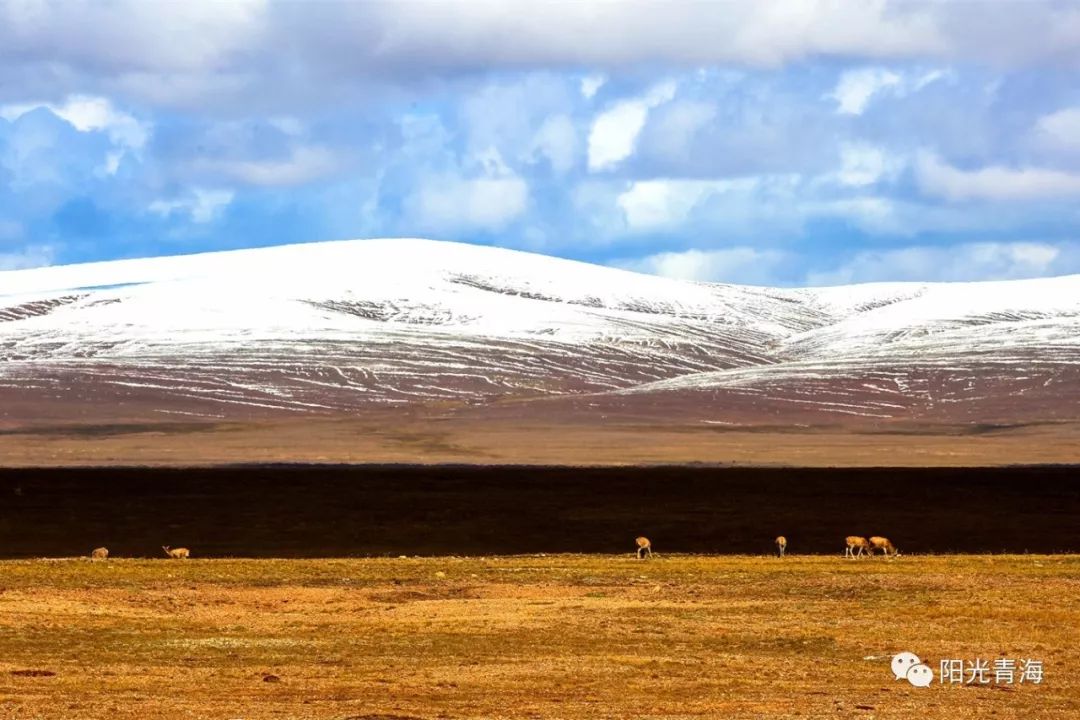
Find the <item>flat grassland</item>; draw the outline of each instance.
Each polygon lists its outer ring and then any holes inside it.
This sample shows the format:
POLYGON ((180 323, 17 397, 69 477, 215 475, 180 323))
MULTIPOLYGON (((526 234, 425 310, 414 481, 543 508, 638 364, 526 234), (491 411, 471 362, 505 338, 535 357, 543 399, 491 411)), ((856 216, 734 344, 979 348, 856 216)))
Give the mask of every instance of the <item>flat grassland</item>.
POLYGON ((0 467, 142 466, 219 465, 242 463, 361 463, 622 466, 699 463, 750 466, 849 467, 951 467, 1080 463, 1080 422, 923 424, 898 422, 848 426, 734 426, 696 422, 600 419, 593 424, 567 421, 541 422, 512 417, 498 420, 453 417, 416 419, 402 414, 340 419, 314 418, 241 422, 161 421, 72 422, 28 425, 6 423, 0 404, 0 467))
POLYGON ((322 560, 20 560, 0 562, 0 718, 321 718, 383 720, 414 718, 873 718, 1080 718, 1080 556, 1010 555, 923 556, 847 561, 836 555, 786 557, 660 555, 640 563, 630 556, 578 555, 322 560), (1041 659, 1043 683, 914 686, 891 675, 889 657, 904 650, 915 652, 937 672, 941 659, 1041 659))

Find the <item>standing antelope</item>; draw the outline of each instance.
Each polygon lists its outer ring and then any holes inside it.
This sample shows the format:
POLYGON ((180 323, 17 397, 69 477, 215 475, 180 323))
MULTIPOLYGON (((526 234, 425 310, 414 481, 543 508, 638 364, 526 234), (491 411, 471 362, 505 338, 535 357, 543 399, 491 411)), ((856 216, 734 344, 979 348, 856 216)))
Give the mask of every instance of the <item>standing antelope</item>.
POLYGON ((781 535, 775 539, 775 543, 777 547, 779 557, 784 557, 786 550, 787 545, 787 541, 786 537, 781 535))
POLYGON ((105 547, 98 547, 92 551, 91 556, 91 560, 104 560, 108 558, 109 554, 109 550, 105 547))
POLYGON ((897 549, 888 538, 879 536, 874 536, 869 539, 869 548, 868 552, 872 556, 876 550, 882 550, 884 554, 887 558, 890 554, 894 557, 899 554, 897 549))
POLYGON ((188 559, 190 554, 189 548, 178 548, 172 549, 168 546, 162 546, 163 549, 168 557, 174 559, 188 559))
POLYGON ((864 552, 869 553, 869 544, 866 538, 858 536, 848 536, 846 539, 845 557, 854 558, 863 556, 864 552), (856 555, 855 551, 856 547, 858 551, 856 555))
POLYGON ((644 559, 645 556, 651 557, 652 553, 651 548, 651 543, 649 539, 643 536, 641 536, 636 538, 637 554, 638 559, 644 559))

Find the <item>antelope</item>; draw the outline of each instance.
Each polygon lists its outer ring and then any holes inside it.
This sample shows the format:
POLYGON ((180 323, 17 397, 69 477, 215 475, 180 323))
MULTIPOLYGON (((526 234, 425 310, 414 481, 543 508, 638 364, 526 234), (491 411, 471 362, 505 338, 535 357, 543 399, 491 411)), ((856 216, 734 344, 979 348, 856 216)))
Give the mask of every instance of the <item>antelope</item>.
POLYGON ((108 558, 109 554, 109 550, 105 547, 98 547, 93 550, 91 554, 91 560, 104 560, 108 558))
POLYGON ((188 559, 190 554, 189 548, 178 548, 172 549, 168 546, 162 546, 163 549, 168 557, 174 559, 188 559))
POLYGON ((637 554, 638 559, 644 559, 645 556, 651 557, 652 553, 651 548, 651 543, 649 539, 643 536, 641 536, 636 538, 637 554))
POLYGON ((866 552, 869 553, 869 543, 865 538, 858 536, 848 536, 846 539, 845 557, 853 558, 860 557, 866 552), (857 548, 858 550, 857 554, 853 551, 857 548))
POLYGON ((779 557, 784 557, 786 550, 787 545, 787 541, 786 537, 781 535, 775 539, 775 543, 777 547, 779 557))
POLYGON ((891 553, 894 557, 899 554, 897 549, 888 538, 879 536, 874 536, 869 539, 869 547, 868 551, 871 556, 878 550, 882 551, 887 558, 891 553))

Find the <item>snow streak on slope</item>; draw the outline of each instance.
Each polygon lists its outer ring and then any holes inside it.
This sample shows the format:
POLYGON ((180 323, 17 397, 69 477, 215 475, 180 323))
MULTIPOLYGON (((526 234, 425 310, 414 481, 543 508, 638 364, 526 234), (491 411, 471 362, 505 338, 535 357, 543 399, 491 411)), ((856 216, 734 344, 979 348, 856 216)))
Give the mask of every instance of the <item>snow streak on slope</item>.
POLYGON ((809 304, 837 318, 834 322, 790 335, 778 346, 775 364, 690 374, 625 390, 626 394, 684 396, 684 403, 733 408, 744 417, 816 419, 850 417, 878 418, 910 417, 971 422, 1016 419, 1074 419, 1080 417, 1080 276, 1021 281, 944 284, 883 284, 795 291, 809 304))
POLYGON ((674 414, 755 418, 801 413, 876 418, 924 415, 952 402, 965 418, 1022 395, 1076 398, 1080 343, 1080 277, 1005 283, 871 285, 794 291, 676 281, 515 251, 421 240, 374 240, 323 243, 0 273, 0 418, 35 419, 54 406, 61 415, 76 407, 92 415, 107 406, 119 414, 178 413, 214 416, 286 411, 326 413, 438 403, 456 406, 570 395, 606 398, 615 405, 672 409, 674 414))
POLYGON ((420 240, 382 240, 327 243, 0 273, 0 385, 75 395, 112 387, 111 396, 158 394, 179 402, 303 410, 355 409, 375 403, 397 404, 434 399, 482 402, 499 398, 610 390, 691 373, 770 362, 769 346, 828 320, 824 312, 767 290, 685 283, 508 250, 420 240))

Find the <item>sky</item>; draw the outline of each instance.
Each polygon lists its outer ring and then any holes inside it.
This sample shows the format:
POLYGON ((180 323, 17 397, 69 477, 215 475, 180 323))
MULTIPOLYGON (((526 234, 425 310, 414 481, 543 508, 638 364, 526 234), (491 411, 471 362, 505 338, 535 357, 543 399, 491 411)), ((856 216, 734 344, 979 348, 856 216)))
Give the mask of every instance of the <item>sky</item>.
POLYGON ((692 280, 795 286, 874 281, 1007 279, 1080 273, 1080 2, 703 1, 517 0, 358 2, 0 0, 0 269, 362 237, 425 237, 507 247, 692 280))

